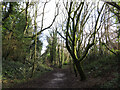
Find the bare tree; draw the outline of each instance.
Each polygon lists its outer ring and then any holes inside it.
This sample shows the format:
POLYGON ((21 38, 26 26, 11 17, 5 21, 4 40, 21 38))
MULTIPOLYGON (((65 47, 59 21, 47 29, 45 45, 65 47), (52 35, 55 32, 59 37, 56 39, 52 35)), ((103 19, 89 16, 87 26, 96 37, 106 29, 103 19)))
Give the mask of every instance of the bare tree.
MULTIPOLYGON (((66 2, 66 4, 64 3, 65 8, 67 12, 67 19, 66 23, 67 23, 66 25, 65 36, 64 38, 66 42, 66 46, 68 51, 72 57, 73 58, 73 62, 75 66, 75 71, 76 69, 79 74, 81 78, 81 80, 86 80, 86 77, 81 65, 82 62, 86 56, 89 50, 96 42, 95 43, 96 39, 96 34, 99 29, 101 25, 101 23, 98 28, 98 24, 100 17, 100 16, 104 7, 104 3, 101 9, 100 8, 100 11, 98 7, 95 8, 97 8, 97 12, 98 12, 96 16, 97 16, 95 20, 94 27, 91 31, 89 30, 87 30, 91 33, 88 33, 84 30, 86 29, 85 26, 87 24, 90 17, 92 10, 96 7, 92 7, 92 4, 90 4, 86 2, 78 2, 70 0, 72 1, 70 2, 66 2), (89 40, 84 43, 83 44, 84 40, 85 36, 86 37, 86 40, 89 40), (87 34, 84 33, 86 32, 87 34)), ((63 37, 62 34, 61 36, 63 37)))

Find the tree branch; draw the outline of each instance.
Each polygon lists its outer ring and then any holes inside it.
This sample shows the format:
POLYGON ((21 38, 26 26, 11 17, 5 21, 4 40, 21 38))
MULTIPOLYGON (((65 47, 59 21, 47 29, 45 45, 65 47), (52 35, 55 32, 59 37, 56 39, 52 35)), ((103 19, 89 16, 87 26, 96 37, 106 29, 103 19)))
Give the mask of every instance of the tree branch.
POLYGON ((117 2, 104 2, 118 9, 119 10, 120 10, 120 6, 117 4, 115 3, 117 2))
POLYGON ((26 2, 25 15, 25 24, 23 32, 24 30, 24 35, 26 33, 27 25, 28 25, 27 18, 27 12, 29 4, 29 2, 26 2))
MULTIPOLYGON (((53 20, 51 24, 47 27, 38 32, 37 35, 39 35, 40 34, 47 29, 48 29, 52 26, 55 21, 55 20, 59 13, 59 11, 58 11, 53 20)), ((36 35, 33 35, 32 37, 33 39, 36 35)))
POLYGON ((118 55, 113 51, 104 43, 101 44, 103 45, 111 52, 116 55, 118 55))
POLYGON ((65 41, 66 39, 64 36, 63 37, 61 33, 57 31, 58 35, 59 34, 65 41))
POLYGON ((83 61, 87 54, 89 50, 94 44, 95 43, 90 43, 92 44, 87 44, 87 48, 86 46, 85 51, 83 55, 79 60, 79 62, 83 61))

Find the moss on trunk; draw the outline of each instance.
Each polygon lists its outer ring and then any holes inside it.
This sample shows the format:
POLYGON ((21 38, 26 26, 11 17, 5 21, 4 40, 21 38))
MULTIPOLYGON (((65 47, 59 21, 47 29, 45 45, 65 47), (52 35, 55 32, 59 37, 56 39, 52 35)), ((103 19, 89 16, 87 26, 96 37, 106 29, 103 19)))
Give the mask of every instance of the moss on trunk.
POLYGON ((86 80, 86 76, 81 65, 82 64, 77 61, 75 64, 76 66, 76 68, 78 72, 80 77, 81 77, 81 81, 82 81, 86 80))

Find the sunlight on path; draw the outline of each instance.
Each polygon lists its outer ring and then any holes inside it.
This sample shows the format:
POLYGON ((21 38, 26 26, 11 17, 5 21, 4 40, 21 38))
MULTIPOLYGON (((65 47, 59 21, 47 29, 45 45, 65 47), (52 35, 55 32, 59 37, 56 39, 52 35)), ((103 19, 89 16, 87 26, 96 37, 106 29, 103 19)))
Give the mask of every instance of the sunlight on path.
POLYGON ((59 78, 63 77, 65 75, 62 73, 56 72, 58 73, 52 74, 55 76, 59 78))
POLYGON ((65 83, 63 83, 65 79, 65 74, 63 73, 58 72, 53 74, 54 78, 49 81, 49 82, 42 86, 45 87, 52 88, 56 88, 63 87, 61 86, 65 83))

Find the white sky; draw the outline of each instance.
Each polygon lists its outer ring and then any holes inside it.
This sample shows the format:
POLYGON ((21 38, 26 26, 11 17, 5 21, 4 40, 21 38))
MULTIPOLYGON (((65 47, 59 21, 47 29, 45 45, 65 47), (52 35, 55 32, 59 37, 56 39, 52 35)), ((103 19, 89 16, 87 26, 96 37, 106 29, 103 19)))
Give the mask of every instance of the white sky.
MULTIPOLYGON (((45 12, 44 21, 43 28, 44 26, 44 28, 50 25, 54 17, 55 11, 55 1, 57 0, 52 0, 48 3, 47 4, 45 10, 46 14, 45 12)), ((46 38, 47 35, 48 37, 49 33, 49 29, 48 29, 44 31, 43 31, 41 35, 39 35, 43 37, 41 38, 40 38, 43 42, 43 46, 41 54, 44 53, 45 49, 46 51, 46 47, 48 44, 46 38)), ((38 26, 41 26, 41 23, 38 23, 38 26)), ((38 20, 42 19, 40 18, 42 17, 38 17, 38 20)), ((44 0, 44 1, 45 1, 46 0, 44 0)))

